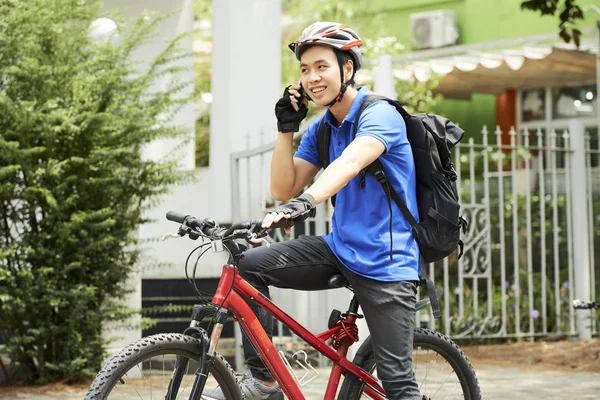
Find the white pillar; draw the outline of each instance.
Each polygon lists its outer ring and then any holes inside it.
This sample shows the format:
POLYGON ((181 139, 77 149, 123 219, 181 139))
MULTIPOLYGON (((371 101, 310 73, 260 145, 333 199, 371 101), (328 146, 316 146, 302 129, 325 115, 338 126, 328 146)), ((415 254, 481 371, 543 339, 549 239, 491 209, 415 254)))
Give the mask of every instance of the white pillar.
POLYGON ((238 151, 246 150, 274 140, 276 133, 276 122, 274 114, 274 106, 281 94, 281 63, 280 0, 213 0, 213 41, 211 90, 213 97, 211 113, 210 168, 215 183, 211 188, 212 204, 210 208, 211 213, 217 221, 231 221, 231 178, 230 153, 238 151))
MULTIPOLYGON (((193 0, 125 0, 105 0, 103 10, 107 10, 115 8, 123 9, 124 17, 138 18, 144 10, 150 10, 165 14, 179 8, 181 10, 163 21, 157 27, 158 35, 135 51, 131 56, 134 60, 151 62, 167 45, 167 39, 173 39, 180 33, 192 31, 194 18, 193 0)), ((104 337, 109 338, 118 338, 109 345, 109 357, 128 345, 140 339, 142 334, 139 317, 126 322, 127 327, 117 324, 105 324, 104 329, 104 337)), ((195 116, 193 105, 190 103, 182 108, 179 112, 170 118, 169 122, 177 125, 189 127, 189 137, 191 141, 179 151, 178 156, 182 168, 189 169, 194 168, 195 158, 195 148, 193 140, 195 116)), ((143 156, 150 159, 160 159, 174 150, 175 147, 180 146, 180 140, 159 140, 148 145, 143 151, 143 156)), ((141 284, 142 274, 139 270, 131 274, 127 285, 134 291, 126 297, 126 302, 129 307, 136 310, 141 310, 141 284)), ((178 78, 182 81, 193 83, 193 56, 179 61, 180 65, 190 68, 178 78)), ((100 28, 111 26, 105 21, 101 24, 93 24, 91 35, 102 36, 106 30, 100 28)), ((150 90, 160 90, 168 86, 171 77, 167 76, 161 81, 156 83, 150 90)), ((138 233, 141 238, 149 237, 148 232, 153 226, 146 225, 141 227, 138 233)), ((150 210, 146 216, 159 217, 164 219, 164 210, 150 210)), ((192 39, 191 35, 181 42, 185 49, 192 50, 192 39)), ((186 90, 189 94, 194 90, 191 84, 186 90)), ((167 233, 168 229, 161 229, 161 234, 167 233)), ((171 230, 174 225, 165 221, 171 230)))
POLYGON ((393 73, 392 59, 390 55, 381 55, 379 59, 379 64, 376 71, 374 79, 374 92, 392 99, 396 99, 397 95, 395 87, 395 81, 393 73))
MULTIPOLYGON (((274 105, 280 95, 281 85, 281 65, 280 0, 213 0, 213 41, 211 90, 213 97, 211 113, 210 170, 215 183, 211 188, 212 203, 209 208, 216 221, 232 221, 230 153, 256 147, 262 143, 261 133, 270 141, 275 138, 276 130, 274 111, 274 105)), ((236 327, 236 368, 239 372, 242 368, 241 341, 241 332, 236 327)))
MULTIPOLYGON (((586 301, 590 299, 590 278, 590 261, 588 229, 589 219, 587 212, 587 205, 588 193, 586 174, 585 130, 582 119, 574 119, 569 122, 569 128, 571 148, 573 152, 570 157, 570 175, 572 195, 571 209, 573 222, 573 239, 574 249, 573 260, 574 264, 575 296, 579 299, 586 301)), ((580 339, 591 339, 591 326, 590 312, 580 310, 576 312, 577 329, 580 339)))
MULTIPOLYGON (((191 52, 193 47, 194 9, 194 0, 154 0, 150 1, 139 1, 141 12, 144 8, 163 13, 167 13, 179 9, 177 13, 162 21, 158 27, 159 35, 148 45, 133 54, 134 58, 146 61, 151 61, 162 51, 166 48, 167 40, 171 40, 182 33, 190 33, 178 42, 185 52, 191 52)), ((195 127, 196 113, 193 102, 188 102, 176 113, 162 116, 164 123, 168 125, 183 126, 187 128, 187 134, 184 139, 180 138, 174 139, 158 139, 146 146, 142 152, 146 158, 160 161, 166 157, 176 157, 181 168, 188 170, 195 169, 195 127), (188 141, 182 147, 182 140, 188 141)), ((181 82, 187 84, 185 88, 178 96, 188 97, 194 93, 194 56, 189 56, 176 61, 177 66, 184 67, 185 71, 178 73, 176 77, 169 75, 164 76, 151 90, 164 91, 168 90, 171 85, 181 82), (173 82, 175 77, 178 82, 173 82)))
MULTIPOLYGON (((167 41, 182 33, 188 32, 192 33, 194 21, 194 0, 104 0, 103 10, 120 9, 125 17, 132 18, 137 18, 146 10, 152 11, 162 15, 178 10, 178 12, 161 21, 157 27, 158 34, 147 43, 136 49, 132 54, 132 59, 136 61, 151 62, 167 47, 167 41)), ((195 168, 195 160, 194 129, 196 117, 193 104, 189 103, 174 115, 164 116, 165 120, 170 124, 189 127, 188 139, 192 139, 185 146, 181 146, 181 139, 159 139, 143 148, 143 157, 156 160, 177 152, 177 157, 182 168, 191 169, 195 168)), ((186 68, 185 72, 179 73, 177 77, 180 82, 186 82, 190 83, 180 95, 184 96, 193 93, 193 85, 194 73, 193 68, 194 58, 190 56, 177 61, 178 65, 186 68)), ((173 78, 170 74, 153 84, 150 90, 162 90, 167 89, 173 78)), ((191 34, 179 42, 185 51, 191 52, 193 48, 193 38, 191 34)))

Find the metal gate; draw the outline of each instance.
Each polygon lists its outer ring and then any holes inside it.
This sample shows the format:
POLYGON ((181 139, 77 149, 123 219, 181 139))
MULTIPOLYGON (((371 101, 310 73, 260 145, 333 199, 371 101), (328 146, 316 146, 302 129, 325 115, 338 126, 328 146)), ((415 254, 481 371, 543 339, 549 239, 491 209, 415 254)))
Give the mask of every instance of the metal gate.
MULTIPOLYGON (((594 250, 600 243, 600 156, 597 127, 586 128, 580 120, 569 120, 564 127, 548 131, 544 126, 509 132, 482 130, 480 134, 461 143, 454 149, 454 162, 459 175, 457 184, 460 191, 463 214, 469 222, 468 232, 462 237, 465 243, 463 258, 457 260, 455 254, 442 261, 427 266, 437 286, 444 288, 442 320, 435 320, 425 313, 417 316, 417 324, 431 326, 455 338, 497 338, 579 334, 584 337, 597 333, 597 322, 592 312, 573 310, 572 300, 578 296, 595 300, 600 278, 600 252, 594 250)), ((274 143, 255 150, 232 154, 233 214, 235 220, 258 218, 276 205, 268 193, 270 162, 274 143)), ((303 233, 326 234, 328 226, 331 204, 320 204, 316 220, 307 221, 292 232, 292 238, 300 229, 303 233)), ((311 312, 305 324, 318 327, 326 316, 311 312)), ((278 231, 273 240, 289 239, 278 231)))

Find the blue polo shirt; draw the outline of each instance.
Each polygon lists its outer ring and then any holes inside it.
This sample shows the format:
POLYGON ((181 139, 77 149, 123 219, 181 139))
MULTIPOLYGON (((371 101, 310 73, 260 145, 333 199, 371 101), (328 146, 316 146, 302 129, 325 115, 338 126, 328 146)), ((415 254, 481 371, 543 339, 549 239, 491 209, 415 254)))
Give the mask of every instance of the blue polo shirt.
MULTIPOLYGON (((336 205, 332 218, 332 230, 324 239, 335 255, 347 268, 358 274, 375 280, 386 281, 419 280, 419 248, 411 232, 411 227, 393 200, 391 217, 387 198, 380 183, 370 174, 366 174, 366 184, 363 190, 359 186, 359 176, 355 177, 336 194, 336 205), (393 259, 390 259, 390 216, 392 219, 393 259)), ((405 122, 393 106, 383 100, 373 104, 364 110, 359 121, 357 136, 371 136, 382 142, 386 149, 380 157, 387 179, 418 221, 418 211, 416 199, 416 181, 414 160, 411 147, 407 139, 405 122)), ((331 112, 327 110, 323 117, 309 127, 301 142, 295 157, 303 159, 318 167, 323 168, 318 156, 317 135, 318 127, 321 119, 330 126, 331 134, 329 153, 330 162, 338 158, 353 139, 354 122, 361 104, 369 93, 366 88, 361 87, 346 117, 339 127, 331 112)))

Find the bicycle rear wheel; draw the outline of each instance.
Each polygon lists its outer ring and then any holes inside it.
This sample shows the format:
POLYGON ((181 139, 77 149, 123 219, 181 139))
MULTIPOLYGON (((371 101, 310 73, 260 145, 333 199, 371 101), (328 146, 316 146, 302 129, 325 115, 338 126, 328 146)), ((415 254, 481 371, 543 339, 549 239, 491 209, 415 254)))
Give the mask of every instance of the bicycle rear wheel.
MULTIPOLYGON (((187 399, 193 386, 201 348, 200 341, 193 337, 181 334, 159 334, 142 339, 124 349, 107 363, 94 380, 86 396, 85 400, 136 399, 151 399, 164 398, 170 387, 178 387, 174 392, 173 399, 187 399), (174 375, 173 371, 176 365, 181 366, 180 373, 174 375)), ((220 354, 215 354, 214 361, 206 384, 207 388, 221 388, 226 400, 238 400, 242 398, 238 384, 232 370, 224 358, 220 354)))
MULTIPOLYGON (((470 363, 460 348, 449 338, 438 332, 429 329, 415 328, 413 351, 413 367, 420 392, 424 399, 450 399, 481 400, 481 395, 479 385, 474 371, 470 363)), ((347 375, 343 383, 338 399, 342 400, 356 400, 370 397, 363 393, 365 384, 355 376, 347 375)), ((371 341, 367 340, 358 352, 353 362, 365 370, 373 374, 376 368, 371 341)))

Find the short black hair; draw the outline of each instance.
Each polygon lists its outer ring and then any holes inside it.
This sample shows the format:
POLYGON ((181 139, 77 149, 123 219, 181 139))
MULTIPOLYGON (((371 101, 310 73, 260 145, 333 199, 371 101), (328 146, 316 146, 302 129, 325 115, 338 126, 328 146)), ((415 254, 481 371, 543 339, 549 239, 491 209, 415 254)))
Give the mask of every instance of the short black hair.
POLYGON ((354 79, 357 70, 357 66, 356 61, 354 57, 351 52, 347 51, 344 51, 334 48, 334 51, 338 59, 338 63, 339 61, 341 66, 345 65, 348 61, 352 61, 353 67, 353 72, 351 78, 352 79, 354 79))
MULTIPOLYGON (((353 79, 356 73, 357 67, 356 61, 354 57, 351 52, 347 51, 343 51, 333 47, 333 50, 336 55, 336 57, 341 66, 346 65, 347 61, 351 60, 353 64, 353 73, 351 78, 353 79)), ((326 45, 312 44, 302 46, 299 52, 299 57, 301 57, 304 51, 312 47, 317 46, 324 46, 326 45)))

